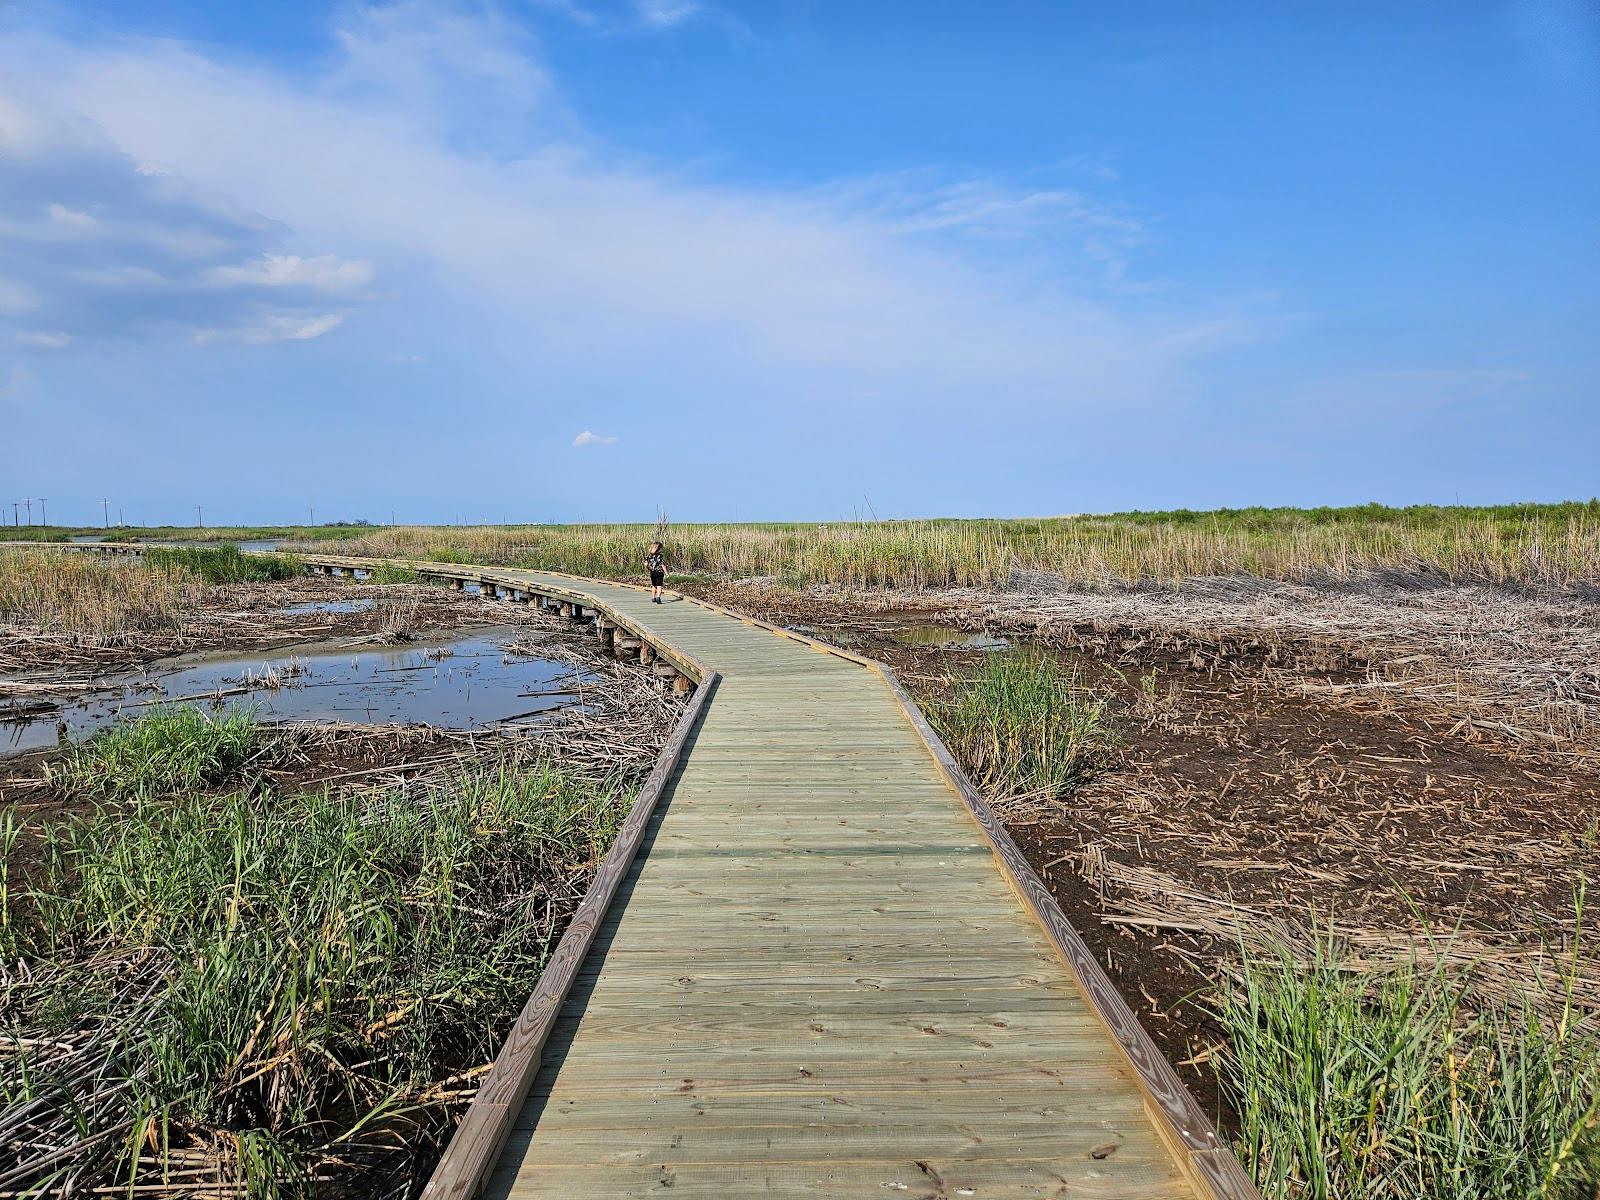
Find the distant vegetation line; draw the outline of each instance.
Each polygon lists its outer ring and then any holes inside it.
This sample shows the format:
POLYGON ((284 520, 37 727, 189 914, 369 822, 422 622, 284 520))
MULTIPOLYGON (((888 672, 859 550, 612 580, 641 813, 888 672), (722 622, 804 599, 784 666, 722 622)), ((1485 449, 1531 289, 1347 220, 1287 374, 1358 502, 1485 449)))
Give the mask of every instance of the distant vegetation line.
MULTIPOLYGON (((666 534, 669 571, 734 578, 769 577, 793 585, 824 583, 862 588, 1003 587, 1016 570, 1048 572, 1080 587, 1244 574, 1273 580, 1346 581, 1379 572, 1400 572, 1458 582, 1569 587, 1600 582, 1600 501, 1559 505, 1444 508, 1264 509, 1124 514, 1045 519, 892 521, 803 524, 673 525, 666 534)), ((348 553, 521 566, 603 577, 637 576, 644 545, 654 525, 607 525, 496 527, 401 527, 377 529, 343 543, 348 553)))
MULTIPOLYGON (((729 523, 674 525, 667 532, 669 569, 679 574, 772 578, 791 584, 829 583, 858 588, 1002 587, 1016 570, 1049 572, 1081 586, 1240 575, 1279 580, 1351 580, 1377 572, 1402 572, 1457 582, 1567 587, 1600 583, 1600 499, 1583 502, 1481 506, 1270 508, 1153 511, 1049 518, 797 523, 729 523)), ((655 525, 617 523, 582 525, 454 526, 278 526, 109 530, 108 538, 243 540, 273 538, 307 551, 335 539, 350 553, 523 566, 605 577, 637 575, 643 546, 655 525)), ((58 541, 96 529, 8 529, 4 534, 58 541)))

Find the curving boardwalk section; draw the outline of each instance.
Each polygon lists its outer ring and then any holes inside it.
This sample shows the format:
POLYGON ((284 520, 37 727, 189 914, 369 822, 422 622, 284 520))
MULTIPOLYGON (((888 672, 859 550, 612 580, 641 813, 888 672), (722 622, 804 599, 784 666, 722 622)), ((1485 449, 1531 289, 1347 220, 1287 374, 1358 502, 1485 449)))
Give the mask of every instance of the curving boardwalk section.
POLYGON ((1201 1194, 1156 1128, 1143 1089, 1045 931, 1019 900, 982 830, 947 780, 884 677, 865 666, 682 599, 654 607, 640 590, 507 570, 494 578, 575 589, 722 675, 556 1021, 540 1067, 485 1190, 490 1197, 786 1196, 1183 1197, 1201 1194))
MULTIPOLYGON (((413 563, 429 575, 491 581, 538 595, 576 596, 717 682, 703 688, 632 859, 618 863, 615 895, 597 901, 591 942, 574 953, 570 989, 553 994, 547 1041, 496 1114, 468 1116, 450 1152, 472 1168, 440 1168, 428 1196, 483 1194, 505 1200, 648 1197, 1178 1198, 1257 1195, 1010 843, 885 671, 684 598, 653 607, 642 590, 537 572, 413 563)), ((323 567, 359 561, 309 555, 323 567)))

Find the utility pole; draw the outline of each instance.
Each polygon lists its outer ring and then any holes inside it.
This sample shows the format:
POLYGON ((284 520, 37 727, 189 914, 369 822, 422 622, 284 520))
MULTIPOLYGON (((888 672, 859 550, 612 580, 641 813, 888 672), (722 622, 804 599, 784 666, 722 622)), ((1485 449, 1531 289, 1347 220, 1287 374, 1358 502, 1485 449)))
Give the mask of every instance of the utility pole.
POLYGON ((20 523, 19 502, 13 500, 13 527, 19 527, 20 523))
POLYGON ((315 510, 313 505, 309 509, 309 524, 314 527, 315 524, 315 510))
POLYGON ((26 514, 28 518, 27 526, 32 527, 34 523, 32 517, 32 498, 25 498, 24 502, 26 514))
POLYGON ((119 505, 119 518, 118 527, 121 528, 125 526, 125 523, 123 515, 123 508, 119 505))
POLYGON ((204 527, 202 506, 198 505, 196 507, 199 528, 203 529, 204 527))
POLYGON ((103 498, 102 502, 103 506, 103 528, 109 528, 109 503, 108 498, 103 498))
POLYGON ((48 522, 45 509, 46 498, 40 498, 41 512, 41 525, 47 526, 48 522))

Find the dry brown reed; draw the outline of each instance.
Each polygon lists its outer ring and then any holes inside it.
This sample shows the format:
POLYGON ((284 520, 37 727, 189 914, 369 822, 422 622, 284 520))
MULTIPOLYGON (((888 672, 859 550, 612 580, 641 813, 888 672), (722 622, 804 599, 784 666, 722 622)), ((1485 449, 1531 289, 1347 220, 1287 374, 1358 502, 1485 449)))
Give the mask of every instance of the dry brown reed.
MULTIPOLYGON (((1258 523, 1219 515, 1168 522, 1127 517, 761 525, 735 524, 672 526, 665 538, 670 572, 731 578, 767 577, 800 584, 827 583, 857 588, 998 587, 1019 571, 1046 572, 1073 586, 1125 585, 1153 580, 1174 584, 1191 577, 1248 575, 1277 580, 1346 580, 1395 570, 1457 582, 1570 587, 1600 582, 1600 519, 1581 506, 1577 513, 1514 519, 1462 510, 1424 521, 1392 518, 1330 522, 1282 517, 1258 523)), ((643 524, 490 528, 397 527, 378 531, 341 546, 345 553, 533 567, 604 577, 635 577, 654 528, 643 524)))
POLYGON ((138 561, 97 559, 91 556, 36 550, 0 550, 0 624, 18 625, 49 634, 63 634, 95 642, 114 643, 140 634, 174 630, 205 593, 200 579, 184 569, 154 569, 138 561))

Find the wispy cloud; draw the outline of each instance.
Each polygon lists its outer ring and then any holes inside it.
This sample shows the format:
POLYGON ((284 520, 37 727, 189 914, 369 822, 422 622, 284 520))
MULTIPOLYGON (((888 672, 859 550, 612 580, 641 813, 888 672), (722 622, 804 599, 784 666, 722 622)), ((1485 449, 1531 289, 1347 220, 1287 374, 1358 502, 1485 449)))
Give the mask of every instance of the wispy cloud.
POLYGON ((305 287, 320 291, 339 292, 357 289, 369 284, 373 277, 372 264, 362 260, 341 260, 331 255, 305 258, 295 255, 278 255, 270 254, 248 263, 215 267, 207 276, 217 284, 282 288, 305 287))
POLYGON ((702 13, 705 7, 696 0, 636 0, 635 5, 640 18, 646 24, 655 28, 670 28, 702 13))
POLYGON ((597 434, 589 430, 583 430, 573 440, 572 444, 574 448, 598 445, 608 445, 615 444, 619 439, 614 436, 597 434))
POLYGON ((16 342, 25 347, 54 350, 67 348, 72 342, 71 334, 59 331, 18 331, 15 336, 16 342))
POLYGON ((344 319, 342 313, 308 317, 275 315, 266 317, 258 324, 222 329, 204 329, 196 331, 193 336, 195 342, 202 345, 231 342, 255 345, 284 341, 306 341, 321 337, 337 328, 344 319))
MULTIPOLYGON (((178 328, 206 343, 302 340, 327 334, 340 321, 327 302, 373 306, 369 282, 382 278, 389 319, 450 320, 468 337, 515 348, 504 369, 626 381, 669 378, 731 394, 827 376, 834 403, 894 394, 965 405, 979 386, 987 404, 1064 411, 1075 404, 1113 405, 1154 395, 1182 365, 1210 351, 1211 314, 1172 306, 1132 316, 1099 284, 1099 273, 1142 236, 1140 221, 1080 189, 926 175, 794 190, 714 184, 610 152, 577 126, 530 38, 493 18, 469 18, 457 7, 414 1, 352 12, 338 34, 339 55, 318 74, 239 64, 175 42, 72 43, 49 36, 18 37, 0 51, 0 66, 62 130, 39 145, 77 144, 98 187, 62 190, 55 175, 33 179, 21 201, 0 177, 1 216, 39 224, 51 203, 128 230, 117 252, 44 259, 0 282, 0 303, 37 325, 68 330, 178 328), (1048 277, 1019 261, 1070 260, 1048 277), (484 152, 506 137, 517 153, 484 152)), ((660 19, 689 16, 668 4, 660 19)))

